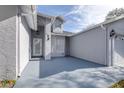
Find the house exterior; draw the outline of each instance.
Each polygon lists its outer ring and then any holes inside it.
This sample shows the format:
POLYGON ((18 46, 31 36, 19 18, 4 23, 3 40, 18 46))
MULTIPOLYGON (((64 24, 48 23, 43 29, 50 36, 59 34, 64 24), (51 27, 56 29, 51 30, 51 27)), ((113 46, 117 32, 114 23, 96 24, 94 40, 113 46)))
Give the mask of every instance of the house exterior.
POLYGON ((40 58, 44 58, 46 60, 50 60, 52 56, 53 57, 63 57, 69 54, 67 48, 64 47, 69 47, 68 45, 69 39, 68 39, 71 34, 72 36, 72 33, 67 32, 63 31, 63 26, 64 20, 63 18, 59 16, 55 17, 46 15, 39 13, 36 12, 36 6, 28 5, 15 5, 17 6, 11 5, 9 6, 7 5, 3 6, 0 6, 0 13, 1 11, 0 18, 0 80, 7 79, 15 79, 19 76, 20 76, 22 72, 30 60, 40 60, 40 58))
POLYGON ((64 19, 62 17, 58 16, 56 17, 43 14, 39 13, 37 15, 38 21, 37 26, 38 24, 38 29, 35 33, 35 31, 32 31, 32 47, 31 45, 32 52, 31 54, 32 58, 39 58, 43 57, 46 60, 50 60, 52 56, 53 57, 60 57, 68 55, 67 52, 69 50, 66 50, 68 46, 67 45, 68 39, 70 35, 71 37, 72 33, 67 32, 63 31, 63 27, 64 19))
POLYGON ((123 50, 124 44, 124 25, 123 27, 124 21, 124 16, 121 16, 114 19, 106 21, 102 23, 96 25, 87 29, 84 31, 78 33, 70 37, 70 56, 74 56, 75 57, 84 59, 97 63, 102 64, 108 66, 116 66, 116 65, 120 66, 124 66, 124 48, 123 50))
POLYGON ((78 58, 83 59, 100 64, 102 64, 108 66, 124 66, 124 53, 123 49, 124 45, 124 31, 123 33, 124 27, 123 28, 124 20, 124 16, 121 16, 104 22, 96 25, 76 34, 68 33, 63 31, 63 25, 64 21, 62 17, 54 17, 46 15, 39 13, 38 15, 38 26, 40 27, 39 25, 44 24, 39 22, 46 22, 45 19, 41 19, 44 15, 48 21, 49 17, 51 20, 47 24, 50 22, 51 26, 51 30, 42 32, 46 37, 47 40, 48 38, 50 39, 43 42, 50 42, 48 43, 44 43, 42 44, 44 48, 41 50, 45 51, 43 52, 43 56, 46 60, 50 60, 53 57, 59 57, 70 56, 78 58), (48 34, 49 36, 47 36, 48 34), (114 35, 111 35, 112 34, 114 35))
POLYGON ((29 55, 30 47, 29 49, 30 41, 31 29, 35 30, 36 32, 37 28, 37 23, 36 6, 29 6, 21 5, 23 6, 13 5, 3 5, 1 6, 0 7, 0 80, 7 79, 11 79, 9 80, 15 79, 18 77, 25 67, 29 61, 30 56, 29 55))
POLYGON ((19 76, 20 76, 22 72, 26 66, 30 61, 31 60, 39 60, 44 57, 44 60, 50 60, 54 57, 63 57, 70 56, 78 58, 83 59, 108 66, 114 66, 118 65, 120 66, 124 66, 124 48, 123 50, 124 44, 124 25, 123 27, 124 21, 124 16, 119 17, 112 20, 107 21, 103 22, 76 34, 71 33, 66 31, 63 31, 63 25, 65 21, 62 16, 54 16, 46 15, 41 13, 37 13, 36 8, 36 6, 28 5, 13 5, 9 6, 0 6, 0 80, 7 79, 15 79, 19 76))

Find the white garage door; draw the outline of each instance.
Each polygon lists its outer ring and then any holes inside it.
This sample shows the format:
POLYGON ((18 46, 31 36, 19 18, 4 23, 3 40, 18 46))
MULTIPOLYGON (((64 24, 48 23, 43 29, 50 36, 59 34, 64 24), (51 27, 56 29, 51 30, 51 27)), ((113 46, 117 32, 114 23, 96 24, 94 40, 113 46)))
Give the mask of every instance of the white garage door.
POLYGON ((114 65, 123 66, 124 66, 124 40, 122 40, 118 38, 114 40, 114 63, 113 61, 114 65))
POLYGON ((52 38, 50 39, 52 39, 51 43, 52 47, 52 57, 54 57, 65 56, 65 37, 61 36, 52 36, 52 38))

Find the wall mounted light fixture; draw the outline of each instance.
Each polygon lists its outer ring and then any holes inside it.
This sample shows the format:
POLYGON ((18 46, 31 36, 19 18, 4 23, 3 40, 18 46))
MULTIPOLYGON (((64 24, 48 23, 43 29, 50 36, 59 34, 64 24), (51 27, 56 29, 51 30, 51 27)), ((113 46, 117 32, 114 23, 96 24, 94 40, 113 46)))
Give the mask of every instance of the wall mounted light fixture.
POLYGON ((47 40, 49 40, 50 39, 48 34, 47 36, 47 40))
POLYGON ((115 31, 112 29, 112 31, 110 33, 110 37, 112 37, 116 35, 115 31))

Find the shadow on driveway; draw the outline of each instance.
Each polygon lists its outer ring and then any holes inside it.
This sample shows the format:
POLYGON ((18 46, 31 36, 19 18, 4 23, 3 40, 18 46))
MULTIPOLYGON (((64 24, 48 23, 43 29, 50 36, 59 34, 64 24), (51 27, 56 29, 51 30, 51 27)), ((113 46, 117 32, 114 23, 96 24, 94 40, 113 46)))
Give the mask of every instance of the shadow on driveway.
POLYGON ((73 71, 79 69, 89 68, 104 67, 104 65, 97 64, 89 61, 84 60, 71 57, 61 57, 59 58, 52 58, 51 60, 47 61, 41 60, 40 64, 39 65, 39 70, 40 68, 39 73, 39 77, 42 78, 43 78, 56 74, 66 71, 66 72, 73 71))

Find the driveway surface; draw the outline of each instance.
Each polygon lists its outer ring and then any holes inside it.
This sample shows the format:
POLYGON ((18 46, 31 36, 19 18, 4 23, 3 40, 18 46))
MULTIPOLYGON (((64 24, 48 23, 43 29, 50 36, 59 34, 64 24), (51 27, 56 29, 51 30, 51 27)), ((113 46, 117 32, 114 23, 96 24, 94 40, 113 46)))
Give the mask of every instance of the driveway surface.
POLYGON ((44 88, 64 88, 93 88, 102 87, 102 88, 106 87, 110 87, 113 83, 118 81, 122 79, 124 79, 124 67, 118 67, 120 66, 112 67, 106 67, 102 65, 91 62, 84 60, 79 59, 70 57, 65 57, 61 58, 53 58, 52 60, 48 61, 40 60, 42 61, 30 61, 22 73, 21 77, 17 80, 16 85, 13 87, 18 88, 41 88, 39 87, 44 88))

